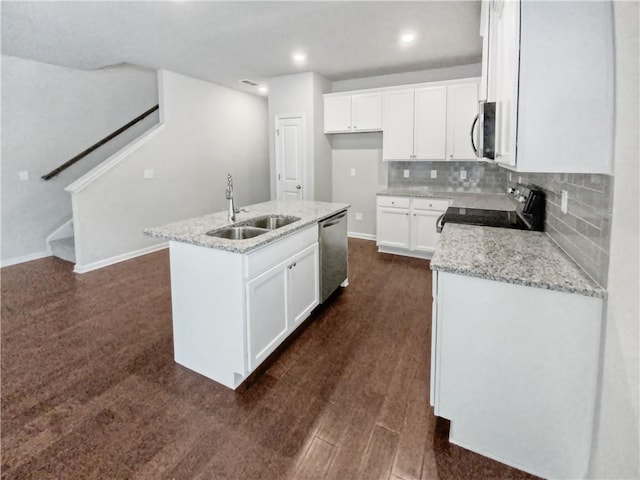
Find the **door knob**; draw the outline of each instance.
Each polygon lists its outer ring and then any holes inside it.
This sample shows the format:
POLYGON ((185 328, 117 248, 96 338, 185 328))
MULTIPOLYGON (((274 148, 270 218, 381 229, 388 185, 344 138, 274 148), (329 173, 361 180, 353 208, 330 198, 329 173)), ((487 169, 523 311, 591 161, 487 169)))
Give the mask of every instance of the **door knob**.
POLYGON ((297 186, 296 184, 296 189, 300 190, 302 187, 302 186, 298 184, 297 186))

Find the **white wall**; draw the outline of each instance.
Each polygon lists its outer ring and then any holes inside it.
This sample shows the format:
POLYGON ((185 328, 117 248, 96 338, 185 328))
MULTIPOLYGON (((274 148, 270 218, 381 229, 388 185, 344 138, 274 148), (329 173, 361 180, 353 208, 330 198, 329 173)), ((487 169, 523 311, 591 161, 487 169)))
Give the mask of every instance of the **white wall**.
POLYGON ((306 144, 306 163, 304 167, 303 192, 304 199, 308 200, 331 201, 331 158, 328 142, 323 133, 323 119, 322 94, 329 91, 330 83, 322 77, 311 72, 297 74, 271 78, 268 83, 269 94, 268 98, 269 124, 269 151, 271 175, 271 198, 276 198, 276 165, 275 142, 275 118, 279 116, 298 115, 303 114, 305 123, 304 137, 306 144))
MULTIPOLYGON (((335 134, 329 135, 332 148, 332 201, 348 203, 353 206, 349 211, 349 233, 366 237, 376 236, 376 220, 375 216, 376 192, 387 187, 387 176, 388 164, 382 161, 382 133, 358 133, 356 134, 335 134), (363 213, 363 221, 355 220, 356 211, 363 213), (356 177, 350 174, 352 168, 356 169, 356 177)), ((332 91, 336 92, 426 82, 478 77, 481 73, 481 64, 463 66, 372 77, 333 82, 332 91)))
POLYGON ((7 264, 22 259, 46 254, 46 236, 71 217, 71 200, 64 187, 87 172, 124 145, 158 122, 158 113, 154 114, 88 156, 53 179, 44 182, 40 177, 86 149, 156 104, 158 99, 156 72, 128 65, 121 65, 94 71, 81 71, 8 56, 2 56, 2 116, 1 215, 2 219, 1 250, 2 263, 7 264), (21 182, 18 178, 18 171, 29 171, 29 180, 21 182))
POLYGON ((236 207, 269 200, 269 165, 268 161, 266 99, 162 70, 159 74, 161 107, 164 121, 158 133, 115 167, 85 187, 83 178, 68 188, 77 190, 73 197, 76 238, 77 271, 84 271, 135 253, 140 253, 160 242, 142 235, 143 228, 226 209, 225 190, 227 173, 233 174, 236 207), (154 178, 148 181, 143 178, 144 169, 154 170, 154 178))
POLYGON ((387 187, 387 163, 382 161, 382 133, 360 133, 356 134, 339 134, 331 135, 333 174, 333 201, 349 203, 352 207, 348 212, 349 217, 348 221, 349 233, 374 239, 376 232, 376 193, 387 187), (356 220, 356 213, 362 213, 362 220, 356 220), (355 175, 350 175, 353 168, 355 175))
POLYGON ((640 155, 639 134, 639 57, 639 4, 635 2, 615 2, 614 7, 616 58, 616 107, 614 160, 615 178, 608 288, 609 293, 605 327, 605 339, 602 390, 590 477, 598 479, 640 479, 639 402, 639 326, 640 310, 638 293, 640 272, 639 239, 640 180, 639 173, 640 155))
POLYGON ((323 94, 331 91, 331 82, 315 73, 313 79, 313 85, 314 119, 313 127, 314 141, 314 184, 315 200, 332 202, 332 156, 331 145, 328 136, 324 134, 324 101, 323 94))

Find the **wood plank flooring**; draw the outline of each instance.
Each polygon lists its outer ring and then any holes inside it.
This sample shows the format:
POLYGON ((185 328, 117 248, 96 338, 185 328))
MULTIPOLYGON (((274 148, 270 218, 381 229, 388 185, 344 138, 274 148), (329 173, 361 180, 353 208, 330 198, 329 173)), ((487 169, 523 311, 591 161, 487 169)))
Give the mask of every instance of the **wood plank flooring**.
POLYGON ((533 477, 448 443, 448 422, 434 417, 429 402, 431 276, 427 261, 377 253, 373 241, 349 240, 349 286, 316 311, 293 339, 268 360, 266 366, 235 392, 173 363, 168 251, 162 251, 83 275, 72 274, 72 265, 52 257, 1 269, 2 479, 339 479, 447 480, 452 479, 529 479, 533 477))

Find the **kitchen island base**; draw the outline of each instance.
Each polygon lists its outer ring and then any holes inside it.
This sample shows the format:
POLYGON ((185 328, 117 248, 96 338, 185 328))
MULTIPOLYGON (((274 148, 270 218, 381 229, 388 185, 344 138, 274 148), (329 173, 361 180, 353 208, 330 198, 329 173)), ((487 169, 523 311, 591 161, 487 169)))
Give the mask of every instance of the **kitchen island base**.
POLYGON ((175 362, 235 390, 304 320, 318 304, 319 296, 318 228, 315 224, 255 251, 243 254, 172 241, 170 249, 174 344, 175 362))

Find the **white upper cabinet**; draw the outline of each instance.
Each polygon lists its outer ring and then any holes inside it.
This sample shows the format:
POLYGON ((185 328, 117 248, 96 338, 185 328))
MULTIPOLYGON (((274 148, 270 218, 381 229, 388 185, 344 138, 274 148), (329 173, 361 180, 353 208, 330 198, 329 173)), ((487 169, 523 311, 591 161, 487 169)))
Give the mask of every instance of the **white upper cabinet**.
POLYGON ((352 127, 352 131, 377 131, 382 129, 382 96, 380 92, 373 92, 371 93, 355 94, 351 96, 352 113, 351 111, 352 127))
POLYGON ((345 95, 341 96, 324 96, 324 129, 325 133, 336 132, 349 132, 351 127, 351 95, 345 95))
MULTIPOLYGON (((414 141, 414 160, 441 160, 445 159, 447 118, 447 86, 417 88, 415 92, 414 141)), ((385 136, 382 141, 387 141, 385 136)))
POLYGON ((414 133, 414 89, 388 91, 384 93, 383 136, 383 160, 410 160, 414 159, 414 147, 413 143, 414 133))
POLYGON ((364 92, 356 94, 349 93, 345 94, 330 94, 324 96, 324 133, 344 133, 357 132, 378 131, 382 129, 382 96, 380 92, 364 92))
POLYGON ((470 143, 471 127, 478 111, 478 87, 480 79, 472 78, 449 81, 419 84, 325 95, 324 100, 324 133, 345 133, 383 131, 383 161, 422 161, 477 160, 470 143))
POLYGON ((447 159, 457 161, 478 160, 471 145, 471 128, 478 112, 478 82, 451 85, 447 89, 447 103, 446 110, 447 116, 446 155, 447 159))
POLYGON ((534 172, 595 173, 612 174, 614 94, 614 63, 612 2, 550 2, 484 1, 482 5, 485 48, 483 52, 483 72, 487 101, 496 102, 496 161, 517 171, 534 172))
POLYGON ((416 87, 418 88, 385 91, 383 98, 383 160, 424 161, 467 160, 476 160, 471 145, 470 137, 471 127, 478 111, 478 79, 469 79, 416 87))

